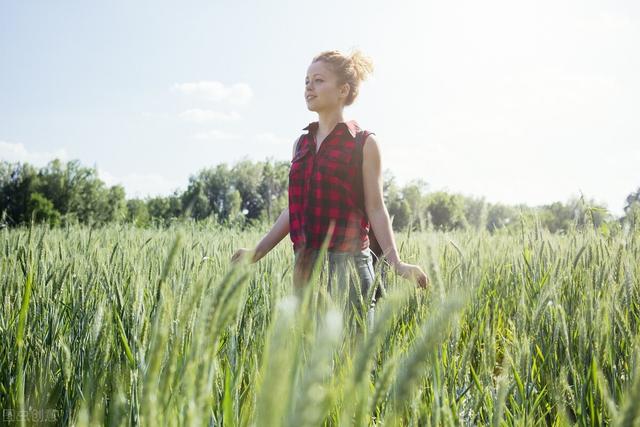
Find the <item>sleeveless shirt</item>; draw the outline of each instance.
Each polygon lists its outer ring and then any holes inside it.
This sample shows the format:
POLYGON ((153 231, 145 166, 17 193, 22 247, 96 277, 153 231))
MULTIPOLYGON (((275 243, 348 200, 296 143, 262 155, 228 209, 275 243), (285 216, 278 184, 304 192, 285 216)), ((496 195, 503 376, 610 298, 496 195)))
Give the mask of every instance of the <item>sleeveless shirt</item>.
POLYGON ((356 121, 339 122, 321 144, 316 154, 316 138, 319 122, 312 122, 302 130, 309 131, 300 137, 290 166, 288 187, 290 236, 295 251, 303 248, 312 249, 320 249, 332 226, 332 236, 329 242, 328 250, 338 252, 353 252, 365 250, 370 246, 368 236, 370 225, 365 211, 362 181, 362 166, 363 146, 370 132, 361 130, 356 121), (356 139, 357 132, 364 132, 361 138, 356 139))

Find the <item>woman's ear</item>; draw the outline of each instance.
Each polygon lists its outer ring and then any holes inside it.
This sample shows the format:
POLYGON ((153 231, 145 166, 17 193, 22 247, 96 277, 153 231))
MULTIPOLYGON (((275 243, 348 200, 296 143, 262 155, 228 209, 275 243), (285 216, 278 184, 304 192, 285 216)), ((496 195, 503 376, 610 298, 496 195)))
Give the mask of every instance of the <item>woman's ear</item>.
POLYGON ((342 97, 345 99, 347 98, 350 92, 350 84, 348 83, 343 83, 345 84, 341 85, 339 93, 340 93, 341 97, 342 97))

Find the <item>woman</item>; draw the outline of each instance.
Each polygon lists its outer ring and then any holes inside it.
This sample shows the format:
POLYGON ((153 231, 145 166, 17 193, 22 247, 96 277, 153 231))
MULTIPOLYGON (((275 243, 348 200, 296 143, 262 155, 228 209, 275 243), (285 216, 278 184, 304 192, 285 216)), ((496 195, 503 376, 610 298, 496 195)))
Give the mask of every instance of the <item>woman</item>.
POLYGON ((295 253, 294 272, 294 284, 298 289, 306 284, 323 242, 328 238, 329 292, 335 293, 334 279, 338 278, 337 285, 344 292, 346 287, 352 299, 360 295, 371 298, 365 302, 372 307, 376 300, 373 291, 374 274, 368 234, 371 227, 387 260, 400 276, 416 281, 422 288, 428 284, 428 278, 420 267, 402 262, 398 254, 388 213, 383 200, 380 151, 377 141, 370 132, 362 131, 354 120, 344 122, 343 108, 352 104, 358 95, 359 85, 372 70, 372 63, 358 51, 347 57, 337 51, 325 51, 314 57, 307 71, 305 82, 305 98, 308 110, 318 113, 318 120, 303 129, 308 131, 294 142, 289 179, 289 207, 284 209, 270 231, 266 234, 253 250, 241 248, 232 256, 232 262, 248 256, 252 262, 258 261, 289 233, 295 253), (349 279, 349 264, 356 266, 360 283, 360 293, 355 287, 355 281, 349 279))

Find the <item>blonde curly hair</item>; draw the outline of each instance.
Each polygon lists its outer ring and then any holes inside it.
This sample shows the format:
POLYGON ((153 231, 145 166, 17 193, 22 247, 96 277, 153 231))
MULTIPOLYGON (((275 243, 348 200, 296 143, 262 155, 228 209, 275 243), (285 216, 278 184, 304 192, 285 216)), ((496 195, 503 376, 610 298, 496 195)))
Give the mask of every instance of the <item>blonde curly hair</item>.
POLYGON ((322 61, 329 65, 338 78, 338 84, 341 85, 346 83, 350 85, 350 90, 345 102, 345 106, 351 105, 358 95, 360 82, 366 79, 373 71, 373 64, 370 58, 366 57, 360 50, 354 50, 349 55, 345 55, 339 51, 334 50, 324 51, 314 57, 312 63, 322 61))

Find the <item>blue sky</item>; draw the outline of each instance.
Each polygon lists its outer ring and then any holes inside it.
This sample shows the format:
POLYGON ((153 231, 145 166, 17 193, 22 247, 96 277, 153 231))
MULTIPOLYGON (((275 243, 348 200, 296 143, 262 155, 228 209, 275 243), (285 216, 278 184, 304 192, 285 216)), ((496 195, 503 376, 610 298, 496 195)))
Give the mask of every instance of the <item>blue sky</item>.
POLYGON ((613 213, 621 214, 625 196, 640 186, 640 48, 640 6, 631 1, 553 1, 521 2, 488 0, 483 2, 279 1, 259 2, 199 1, 24 2, 0 0, 0 159, 43 165, 54 157, 80 160, 85 166, 95 166, 107 184, 123 183, 128 197, 168 193, 186 188, 189 176, 206 167, 242 159, 289 159, 293 141, 316 116, 307 110, 303 97, 305 71, 313 56, 323 50, 359 48, 374 60, 375 74, 361 85, 361 95, 344 115, 377 134, 382 150, 384 168, 391 170, 401 183, 420 177, 433 189, 486 197, 487 201, 535 205, 565 200, 581 192, 606 204, 613 213))

